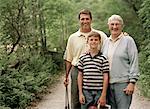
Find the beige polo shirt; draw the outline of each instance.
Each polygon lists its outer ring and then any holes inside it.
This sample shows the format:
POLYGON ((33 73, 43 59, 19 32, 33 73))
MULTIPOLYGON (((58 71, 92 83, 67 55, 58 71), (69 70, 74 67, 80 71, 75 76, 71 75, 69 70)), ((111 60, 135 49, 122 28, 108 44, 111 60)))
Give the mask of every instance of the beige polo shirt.
MULTIPOLYGON (((87 37, 90 33, 91 32, 87 33, 83 33, 79 31, 81 30, 78 30, 78 31, 72 34, 69 38, 67 44, 66 50, 64 56, 64 60, 71 62, 72 65, 77 66, 77 64, 79 60, 79 58, 81 54, 86 52, 89 48, 87 44, 87 37)), ((100 48, 101 46, 107 37, 106 34, 101 31, 96 30, 92 28, 92 29, 91 33, 93 31, 98 32, 101 36, 101 43, 100 48)))

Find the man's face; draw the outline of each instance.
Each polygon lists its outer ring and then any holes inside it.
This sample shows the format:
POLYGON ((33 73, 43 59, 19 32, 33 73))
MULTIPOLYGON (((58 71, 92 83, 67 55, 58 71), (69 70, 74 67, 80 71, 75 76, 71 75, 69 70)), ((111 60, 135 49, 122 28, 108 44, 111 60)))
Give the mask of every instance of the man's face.
POLYGON ((80 20, 79 18, 81 28, 84 29, 91 29, 91 25, 92 19, 91 20, 90 15, 82 14, 80 14, 80 20))
POLYGON ((111 32, 111 35, 119 36, 121 34, 123 27, 123 26, 118 20, 114 20, 112 21, 108 24, 110 32, 111 32))

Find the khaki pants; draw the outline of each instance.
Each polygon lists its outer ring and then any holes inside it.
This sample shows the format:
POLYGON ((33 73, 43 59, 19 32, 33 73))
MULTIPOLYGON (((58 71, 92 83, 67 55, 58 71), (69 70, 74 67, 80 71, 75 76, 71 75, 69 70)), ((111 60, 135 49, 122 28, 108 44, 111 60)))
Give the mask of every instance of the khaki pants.
POLYGON ((77 83, 78 71, 77 67, 73 67, 70 73, 71 73, 71 109, 81 109, 81 106, 79 100, 78 86, 77 83))

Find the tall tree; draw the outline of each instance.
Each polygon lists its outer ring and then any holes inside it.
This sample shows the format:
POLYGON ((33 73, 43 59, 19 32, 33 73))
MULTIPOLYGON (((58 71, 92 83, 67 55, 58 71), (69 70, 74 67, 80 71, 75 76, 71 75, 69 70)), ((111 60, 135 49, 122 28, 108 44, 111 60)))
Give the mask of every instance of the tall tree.
POLYGON ((15 47, 19 44, 21 39, 26 33, 26 29, 27 19, 25 19, 25 15, 24 11, 25 5, 25 1, 23 0, 14 0, 13 2, 15 3, 10 4, 9 0, 8 2, 2 2, 3 4, 1 8, 2 8, 1 11, 1 21, 3 25, 0 25, 3 27, 1 27, 3 35, 2 40, 5 45, 9 44, 9 45, 11 49, 9 53, 7 54, 11 54, 14 50, 15 47))
POLYGON ((43 7, 42 9, 43 5, 43 1, 39 0, 38 0, 38 4, 39 14, 39 26, 40 36, 41 40, 40 38, 41 42, 41 48, 43 52, 46 52, 47 51, 46 44, 46 29, 44 16, 43 7))

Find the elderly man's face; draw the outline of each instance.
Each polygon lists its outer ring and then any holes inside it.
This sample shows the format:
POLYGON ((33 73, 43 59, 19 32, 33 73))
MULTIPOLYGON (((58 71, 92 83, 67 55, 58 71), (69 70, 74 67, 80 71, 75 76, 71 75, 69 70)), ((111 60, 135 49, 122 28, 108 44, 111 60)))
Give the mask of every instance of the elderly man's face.
POLYGON ((121 21, 116 20, 112 20, 112 22, 111 20, 109 24, 108 24, 110 32, 111 32, 111 35, 118 36, 121 34, 123 27, 123 25, 119 22, 121 21))

